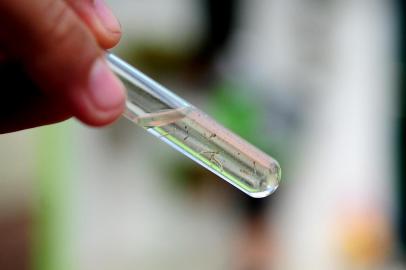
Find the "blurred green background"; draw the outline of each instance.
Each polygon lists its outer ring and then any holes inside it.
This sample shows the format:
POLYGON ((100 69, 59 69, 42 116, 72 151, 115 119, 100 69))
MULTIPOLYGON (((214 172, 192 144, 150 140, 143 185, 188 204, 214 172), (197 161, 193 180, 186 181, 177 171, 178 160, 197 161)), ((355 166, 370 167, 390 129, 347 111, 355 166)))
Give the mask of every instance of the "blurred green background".
POLYGON ((405 265, 405 205, 404 44, 404 1, 264 0, 193 0, 109 0, 109 4, 120 20, 123 28, 123 39, 114 52, 277 159, 283 168, 283 180, 277 192, 265 199, 251 199, 165 145, 124 118, 104 129, 92 129, 72 120, 57 125, 0 136, 0 269, 14 270, 89 269, 233 269, 251 270, 274 269, 403 269, 405 265))

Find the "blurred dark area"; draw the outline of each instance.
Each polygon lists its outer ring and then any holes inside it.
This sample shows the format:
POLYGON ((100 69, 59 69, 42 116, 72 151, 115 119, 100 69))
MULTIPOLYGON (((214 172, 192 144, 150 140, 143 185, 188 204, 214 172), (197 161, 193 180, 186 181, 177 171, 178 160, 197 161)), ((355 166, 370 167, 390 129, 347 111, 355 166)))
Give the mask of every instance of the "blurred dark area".
POLYGON ((398 50, 399 54, 399 69, 398 73, 399 79, 399 105, 400 117, 397 129, 397 139, 396 150, 398 157, 397 167, 399 171, 397 188, 398 204, 398 217, 397 226, 399 234, 399 241, 402 251, 401 255, 404 261, 406 261, 406 182, 405 184, 406 176, 406 153, 405 155, 406 147, 406 76, 405 69, 406 71, 405 53, 406 49, 405 42, 405 16, 406 6, 404 1, 397 1, 399 38, 398 50))

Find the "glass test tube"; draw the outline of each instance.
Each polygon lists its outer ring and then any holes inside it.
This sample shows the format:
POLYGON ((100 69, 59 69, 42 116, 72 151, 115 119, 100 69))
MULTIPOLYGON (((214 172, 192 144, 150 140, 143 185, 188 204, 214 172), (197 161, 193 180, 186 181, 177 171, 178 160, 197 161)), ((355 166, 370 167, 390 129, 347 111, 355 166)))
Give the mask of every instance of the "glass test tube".
POLYGON ((227 129, 198 109, 111 53, 107 53, 106 58, 112 70, 122 80, 128 90, 126 105, 125 117, 142 127, 152 134, 231 184, 252 197, 259 198, 267 196, 277 189, 281 176, 281 170, 278 162, 227 129))

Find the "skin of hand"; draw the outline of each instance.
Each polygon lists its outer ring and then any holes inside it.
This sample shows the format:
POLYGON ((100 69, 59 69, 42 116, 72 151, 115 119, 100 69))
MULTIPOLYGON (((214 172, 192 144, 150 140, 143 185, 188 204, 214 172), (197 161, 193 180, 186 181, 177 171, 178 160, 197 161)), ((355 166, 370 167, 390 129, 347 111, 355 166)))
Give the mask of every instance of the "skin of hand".
POLYGON ((93 126, 101 126, 109 124, 118 118, 124 110, 125 96, 125 90, 123 85, 114 75, 108 67, 104 59, 104 51, 117 44, 121 36, 120 24, 102 0, 0 0, 0 134, 59 122, 74 116, 84 123, 93 126))

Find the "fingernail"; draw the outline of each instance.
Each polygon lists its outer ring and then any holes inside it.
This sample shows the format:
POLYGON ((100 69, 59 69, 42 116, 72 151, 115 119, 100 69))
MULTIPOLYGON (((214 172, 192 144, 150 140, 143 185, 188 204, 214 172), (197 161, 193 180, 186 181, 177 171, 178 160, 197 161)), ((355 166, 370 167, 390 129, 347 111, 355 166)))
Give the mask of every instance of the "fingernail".
POLYGON ((94 0, 94 5, 96 13, 102 23, 109 31, 114 32, 120 32, 121 27, 119 22, 112 12, 108 7, 104 1, 105 0, 94 0))
POLYGON ((107 64, 103 59, 98 59, 94 63, 90 73, 89 88, 89 97, 94 106, 101 110, 106 110, 115 109, 119 106, 123 104, 125 97, 125 90, 123 85, 121 81, 112 73, 107 64))

